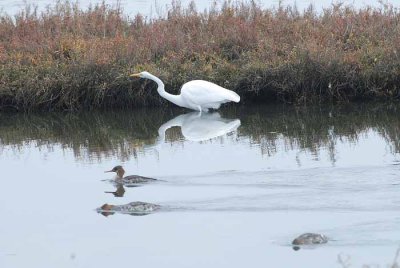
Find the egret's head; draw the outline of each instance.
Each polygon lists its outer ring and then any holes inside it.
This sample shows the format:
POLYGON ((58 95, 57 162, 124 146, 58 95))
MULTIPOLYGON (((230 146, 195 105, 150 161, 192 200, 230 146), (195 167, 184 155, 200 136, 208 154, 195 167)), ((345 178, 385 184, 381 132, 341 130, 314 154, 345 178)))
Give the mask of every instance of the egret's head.
POLYGON ((148 78, 152 75, 151 74, 145 71, 142 72, 129 75, 131 76, 130 77, 146 78, 148 78))

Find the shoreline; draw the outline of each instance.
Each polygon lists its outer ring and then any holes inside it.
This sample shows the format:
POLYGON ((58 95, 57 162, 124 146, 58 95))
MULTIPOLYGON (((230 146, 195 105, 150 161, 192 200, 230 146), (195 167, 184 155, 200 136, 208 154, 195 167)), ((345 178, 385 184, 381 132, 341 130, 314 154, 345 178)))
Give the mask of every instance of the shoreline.
POLYGON ((87 10, 81 9, 77 3, 60 2, 41 14, 27 8, 13 19, 4 15, 0 15, 0 110, 35 111, 62 111, 122 109, 137 107, 171 106, 158 95, 154 83, 130 79, 129 74, 134 72, 149 71, 163 80, 169 93, 178 94, 181 85, 196 78, 213 82, 238 93, 241 97, 241 103, 235 105, 249 105, 253 103, 284 103, 298 105, 325 103, 399 100, 400 95, 400 13, 392 6, 356 9, 337 5, 324 10, 320 15, 311 7, 301 14, 295 7, 285 7, 274 9, 263 9, 254 2, 243 4, 224 4, 221 9, 199 12, 192 6, 185 8, 173 4, 166 17, 147 21, 140 15, 130 19, 124 15, 121 8, 101 4, 87 10))

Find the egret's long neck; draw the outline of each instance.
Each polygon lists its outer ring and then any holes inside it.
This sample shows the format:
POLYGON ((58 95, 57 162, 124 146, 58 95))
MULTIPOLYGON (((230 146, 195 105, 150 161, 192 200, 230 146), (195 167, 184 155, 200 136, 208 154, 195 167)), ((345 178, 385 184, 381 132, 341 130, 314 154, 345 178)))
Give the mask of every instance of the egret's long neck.
POLYGON ((179 106, 183 106, 183 102, 180 95, 174 95, 169 93, 165 91, 165 87, 163 82, 160 79, 153 75, 149 74, 147 78, 152 80, 156 82, 158 86, 157 90, 161 97, 162 97, 175 104, 179 106))

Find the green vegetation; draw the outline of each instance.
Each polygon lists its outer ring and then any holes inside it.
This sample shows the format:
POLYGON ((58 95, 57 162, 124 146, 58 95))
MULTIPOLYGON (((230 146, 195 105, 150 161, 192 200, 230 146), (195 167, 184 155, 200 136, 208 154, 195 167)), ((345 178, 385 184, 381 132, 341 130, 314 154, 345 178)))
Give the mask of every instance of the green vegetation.
POLYGON ((312 7, 302 13, 293 7, 282 7, 266 11, 252 1, 242 4, 225 3, 220 9, 212 9, 207 12, 197 12, 193 4, 185 9, 175 2, 165 18, 145 19, 140 14, 131 19, 126 17, 119 6, 98 5, 83 11, 76 2, 61 1, 40 14, 34 7, 28 7, 13 18, 0 14, 0 109, 31 110, 80 110, 167 105, 156 93, 154 83, 129 79, 127 74, 144 70, 154 73, 165 81, 168 92, 177 93, 184 82, 193 79, 203 79, 212 81, 237 92, 242 98, 242 103, 263 102, 280 102, 303 104, 331 101, 342 102, 371 99, 398 99, 400 95, 400 15, 399 10, 384 4, 381 9, 365 8, 359 10, 339 5, 333 6, 318 14, 312 7))

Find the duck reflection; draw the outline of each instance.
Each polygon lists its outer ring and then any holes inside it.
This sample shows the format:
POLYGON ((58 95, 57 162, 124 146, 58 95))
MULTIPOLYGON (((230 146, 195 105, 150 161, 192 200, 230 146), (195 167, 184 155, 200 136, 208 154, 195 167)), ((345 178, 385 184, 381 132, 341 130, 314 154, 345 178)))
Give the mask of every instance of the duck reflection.
POLYGON ((125 189, 123 184, 115 183, 116 190, 114 191, 105 191, 105 193, 113 194, 115 198, 116 197, 123 197, 125 193, 125 189))
POLYGON ((241 121, 238 119, 232 119, 222 118, 218 112, 211 113, 207 113, 191 112, 192 113, 183 114, 176 117, 163 124, 158 131, 160 141, 163 142, 165 141, 165 133, 169 128, 176 127, 181 127, 182 134, 186 140, 193 141, 203 141, 215 138, 236 130, 241 124, 241 121))

